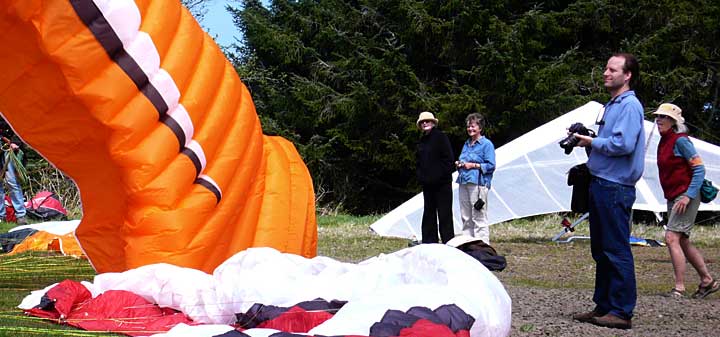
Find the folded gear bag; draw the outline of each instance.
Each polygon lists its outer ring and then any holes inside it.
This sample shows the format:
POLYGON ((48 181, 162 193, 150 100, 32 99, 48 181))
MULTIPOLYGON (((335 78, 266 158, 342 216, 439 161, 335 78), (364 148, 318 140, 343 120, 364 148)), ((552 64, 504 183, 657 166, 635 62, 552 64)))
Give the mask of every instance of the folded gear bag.
POLYGON ((457 248, 481 262, 488 270, 495 271, 501 271, 505 269, 507 265, 506 257, 497 254, 496 250, 492 246, 479 239, 474 241, 463 244, 458 247, 457 248))
POLYGON ((706 203, 708 203, 715 199, 718 193, 718 188, 713 185, 712 181, 705 179, 704 180, 701 186, 700 192, 701 202, 706 203))
POLYGON ((591 177, 589 170, 586 164, 584 163, 572 167, 568 172, 568 178, 567 182, 568 186, 573 186, 571 205, 571 211, 579 213, 585 213, 589 211, 589 188, 591 177))

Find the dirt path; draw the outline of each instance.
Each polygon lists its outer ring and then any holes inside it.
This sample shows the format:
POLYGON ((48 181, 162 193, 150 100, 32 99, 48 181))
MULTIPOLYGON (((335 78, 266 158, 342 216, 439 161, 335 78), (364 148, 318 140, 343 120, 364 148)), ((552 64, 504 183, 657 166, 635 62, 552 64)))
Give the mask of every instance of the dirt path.
POLYGON ((592 290, 560 290, 509 286, 507 289, 513 301, 512 336, 646 336, 650 337, 687 336, 720 336, 720 296, 715 294, 703 300, 681 299, 670 299, 655 295, 639 295, 632 330, 621 330, 604 328, 572 321, 571 315, 591 309, 592 301, 592 290))
MULTIPOLYGON (((592 297, 594 277, 594 264, 589 253, 589 246, 585 243, 561 244, 543 243, 499 243, 495 244, 499 253, 505 255, 508 260, 508 269, 496 274, 505 285, 513 301, 512 336, 647 336, 651 337, 670 336, 720 336, 720 291, 702 300, 666 298, 658 295, 672 288, 672 269, 666 248, 633 247, 639 296, 631 331, 604 328, 572 321, 571 316, 576 313, 590 310, 593 306, 592 297)), ((708 261, 710 272, 720 278, 719 248, 700 248, 708 261)), ((686 286, 694 291, 698 281, 693 269, 689 265, 686 286)))

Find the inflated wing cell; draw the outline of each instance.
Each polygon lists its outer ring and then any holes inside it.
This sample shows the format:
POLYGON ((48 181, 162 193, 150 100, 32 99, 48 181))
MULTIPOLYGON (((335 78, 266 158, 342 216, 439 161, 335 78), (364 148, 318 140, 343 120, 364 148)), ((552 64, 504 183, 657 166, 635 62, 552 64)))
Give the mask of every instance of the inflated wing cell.
POLYGON ((205 34, 189 12, 176 0, 44 0, 0 0, 0 44, 0 110, 23 140, 76 181, 82 197, 84 215, 76 234, 83 249, 98 272, 121 271, 144 265, 161 262, 209 271, 233 254, 248 247, 267 246, 308 257, 316 255, 317 234, 311 176, 294 146, 284 138, 264 136, 249 92, 213 40, 205 34))

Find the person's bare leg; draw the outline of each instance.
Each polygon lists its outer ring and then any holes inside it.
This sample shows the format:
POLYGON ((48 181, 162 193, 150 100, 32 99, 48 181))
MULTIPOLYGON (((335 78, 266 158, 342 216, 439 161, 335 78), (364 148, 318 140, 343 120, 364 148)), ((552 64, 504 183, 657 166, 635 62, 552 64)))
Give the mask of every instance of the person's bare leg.
POLYGON ((681 234, 680 233, 681 237, 679 243, 685 256, 687 259, 697 272, 699 276, 701 281, 700 286, 706 286, 712 282, 712 277, 710 274, 701 252, 690 242, 689 238, 681 234))
POLYGON ((686 257, 680 244, 682 235, 684 234, 671 231, 665 231, 665 242, 668 248, 674 272, 674 276, 675 284, 674 289, 683 292, 685 291, 684 278, 686 267, 686 257))

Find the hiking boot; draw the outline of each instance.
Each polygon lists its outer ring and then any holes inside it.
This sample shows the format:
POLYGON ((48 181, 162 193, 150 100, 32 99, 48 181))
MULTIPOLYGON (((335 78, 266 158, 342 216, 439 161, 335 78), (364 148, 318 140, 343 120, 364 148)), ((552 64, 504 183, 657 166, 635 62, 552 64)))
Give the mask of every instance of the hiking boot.
POLYGON ((18 226, 22 225, 26 225, 28 224, 25 217, 24 216, 22 217, 18 217, 16 220, 16 222, 18 226))
POLYGON ((619 329, 631 329, 631 320, 626 320, 614 315, 610 314, 605 314, 607 315, 592 318, 589 322, 595 325, 605 327, 619 329))
POLYGON ((588 312, 576 314, 572 316, 572 319, 579 322, 586 323, 590 322, 593 318, 597 317, 602 316, 602 315, 594 310, 588 312))

